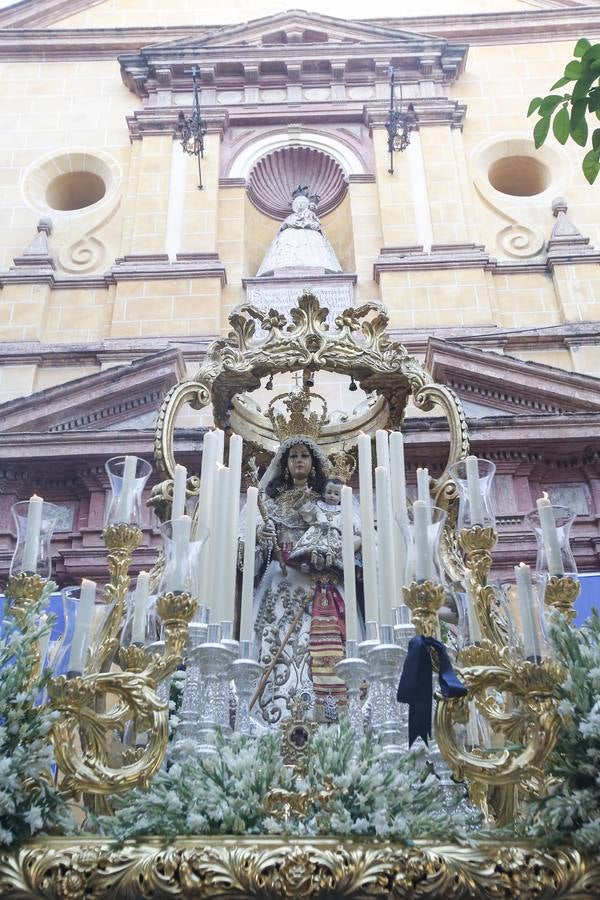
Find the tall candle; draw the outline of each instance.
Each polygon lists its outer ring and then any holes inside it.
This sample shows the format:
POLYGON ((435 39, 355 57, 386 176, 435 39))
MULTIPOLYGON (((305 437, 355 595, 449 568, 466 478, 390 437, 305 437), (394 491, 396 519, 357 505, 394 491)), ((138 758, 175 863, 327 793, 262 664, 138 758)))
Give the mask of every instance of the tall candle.
POLYGON ((235 588, 236 582, 238 538, 239 532, 239 516, 241 473, 243 446, 242 438, 238 435, 232 435, 229 444, 229 470, 227 499, 228 509, 226 524, 225 551, 223 579, 223 620, 233 621, 235 605, 235 588))
POLYGON ((376 487, 378 556, 380 624, 393 625, 392 608, 396 605, 397 595, 395 579, 394 547, 393 542, 389 472, 384 467, 378 466, 375 470, 376 487))
POLYGON ((483 499, 480 491, 478 461, 477 457, 472 455, 467 457, 465 462, 467 483, 467 490, 470 508, 470 520, 471 526, 482 525, 484 520, 484 516, 483 499))
POLYGON ((429 506, 425 501, 417 500, 413 504, 415 571, 415 580, 418 582, 431 578, 432 558, 432 554, 428 537, 428 527, 430 520, 429 506))
POLYGON ((24 547, 22 559, 22 572, 29 573, 36 573, 39 548, 43 508, 43 499, 34 494, 29 501, 26 528, 24 547))
POLYGON ((174 480, 173 497, 171 518, 174 520, 179 518, 185 514, 186 504, 187 468, 178 464, 175 467, 174 480))
POLYGON ((240 630, 240 640, 252 641, 252 623, 254 588, 256 540, 258 490, 252 486, 248 487, 245 512, 245 529, 242 586, 240 630))
POLYGON ((121 489, 115 515, 115 522, 129 524, 133 508, 133 497, 135 476, 137 467, 137 458, 133 456, 126 456, 123 471, 121 489))
POLYGON ((135 592, 133 598, 133 618, 131 642, 141 644, 145 643, 146 635, 146 616, 148 607, 150 574, 146 571, 140 571, 137 579, 135 592))
POLYGON ((212 517, 211 513, 216 472, 216 455, 218 439, 214 431, 209 431, 203 437, 201 476, 198 501, 194 523, 205 527, 209 532, 207 545, 203 551, 198 562, 199 570, 196 574, 197 592, 199 601, 205 606, 209 597, 211 572, 210 562, 214 540, 214 536, 212 532, 212 517))
POLYGON ((405 580, 405 572, 407 557, 406 539, 401 529, 401 525, 406 525, 408 521, 406 494, 406 485, 403 435, 397 431, 391 433, 389 442, 390 452, 390 469, 392 504, 394 519, 393 527, 396 577, 396 586, 399 592, 405 580))
POLYGON ((358 641, 358 625, 355 574, 354 523, 352 488, 344 485, 341 490, 342 545, 343 570, 344 578, 344 594, 346 625, 346 640, 358 641))
POLYGON ((84 669, 85 657, 91 636, 91 631, 93 623, 96 588, 95 582, 83 578, 81 586, 80 597, 77 609, 74 632, 71 644, 67 670, 71 672, 81 673, 84 669))
POLYGON ((477 643, 481 641, 482 636, 476 609, 476 598, 473 589, 470 570, 466 568, 465 573, 466 597, 466 604, 470 643, 477 643))
POLYGON ((223 430, 217 428, 214 432, 216 439, 216 451, 215 458, 217 463, 223 465, 224 449, 224 434, 223 430))
POLYGON ((538 631, 536 624, 536 607, 533 590, 530 567, 523 563, 514 567, 519 605, 522 620, 524 652, 525 658, 540 659, 541 653, 538 631))
POLYGON ((376 455, 377 465, 386 468, 389 472, 390 466, 389 435, 387 430, 382 429, 378 429, 375 434, 376 444, 376 455))
POLYGON ((416 472, 417 482, 417 499, 426 504, 426 509, 429 523, 431 523, 431 505, 432 507, 429 485, 429 474, 428 469, 419 467, 416 472))
POLYGON ((223 589, 223 572, 224 566, 228 508, 227 500, 229 473, 229 468, 218 464, 214 489, 214 501, 212 511, 212 523, 211 530, 214 537, 210 564, 212 573, 210 595, 213 613, 213 621, 218 622, 227 620, 224 613, 228 612, 228 607, 224 606, 223 589))
POLYGON ((378 621, 379 616, 378 609, 377 579, 376 561, 372 477, 371 440, 369 435, 361 433, 358 438, 359 474, 361 532, 361 538, 363 565, 363 578, 366 621, 378 621))
POLYGON ((559 538, 556 526, 552 504, 546 492, 544 492, 543 496, 537 500, 537 507, 539 515, 542 532, 543 541, 548 563, 548 570, 550 575, 564 575, 564 568, 562 560, 559 538))
POLYGON ((184 591, 188 588, 187 583, 189 546, 191 531, 191 518, 185 514, 172 522, 172 565, 170 583, 170 590, 175 592, 180 591, 184 591))

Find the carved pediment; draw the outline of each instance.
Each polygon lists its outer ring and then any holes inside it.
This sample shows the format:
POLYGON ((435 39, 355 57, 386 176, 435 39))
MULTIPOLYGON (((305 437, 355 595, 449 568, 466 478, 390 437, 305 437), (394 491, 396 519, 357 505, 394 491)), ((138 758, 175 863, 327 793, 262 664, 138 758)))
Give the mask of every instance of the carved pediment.
POLYGON ((127 365, 121 365, 34 393, 27 397, 15 399, 0 405, 0 434, 19 432, 60 434, 87 431, 127 430, 154 427, 157 409, 165 393, 185 375, 185 364, 179 350, 168 350, 141 359, 127 365))
POLYGON ((529 361, 519 359, 502 354, 480 350, 437 339, 429 339, 425 365, 437 382, 445 384, 458 394, 468 416, 475 418, 486 416, 554 416, 566 414, 600 412, 600 379, 529 361))

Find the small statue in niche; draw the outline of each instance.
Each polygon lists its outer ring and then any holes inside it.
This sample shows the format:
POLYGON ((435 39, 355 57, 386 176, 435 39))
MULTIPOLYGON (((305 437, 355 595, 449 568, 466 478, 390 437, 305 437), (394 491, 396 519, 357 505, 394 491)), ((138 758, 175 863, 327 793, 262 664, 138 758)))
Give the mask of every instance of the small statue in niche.
POLYGON ((308 187, 297 186, 292 195, 292 213, 283 221, 258 270, 257 276, 271 276, 283 270, 301 270, 316 274, 341 272, 342 270, 332 245, 324 234, 320 221, 315 212, 319 197, 315 195, 309 196, 308 187))

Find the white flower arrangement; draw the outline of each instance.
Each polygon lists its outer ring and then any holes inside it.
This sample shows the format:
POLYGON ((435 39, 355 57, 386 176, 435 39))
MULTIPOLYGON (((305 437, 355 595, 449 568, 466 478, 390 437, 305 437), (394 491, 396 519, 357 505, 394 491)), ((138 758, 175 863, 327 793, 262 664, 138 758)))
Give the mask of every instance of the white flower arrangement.
POLYGON ((600 618, 596 610, 580 629, 572 629, 559 614, 552 619, 551 635, 558 659, 570 673, 561 688, 559 710, 563 719, 563 728, 551 762, 550 773, 560 780, 558 786, 546 797, 529 805, 524 825, 525 834, 539 838, 544 844, 571 843, 582 851, 596 850, 600 845, 600 708, 599 685, 600 663, 600 618))
POLYGON ((31 606, 26 615, 23 629, 19 628, 12 616, 7 615, 2 624, 0 645, 0 846, 18 844, 41 830, 56 829, 64 833, 74 825, 65 801, 54 786, 51 773, 53 758, 49 734, 55 714, 38 703, 47 679, 47 673, 32 680, 34 649, 38 641, 51 627, 51 620, 40 626, 40 614, 46 605, 54 585, 49 584, 39 602, 31 606))
POLYGON ((408 841, 421 837, 459 837, 480 824, 481 815, 458 798, 450 804, 437 778, 424 765, 423 754, 409 752, 399 764, 382 763, 380 745, 366 738, 356 742, 348 722, 321 728, 313 738, 308 751, 308 771, 301 776, 283 764, 280 733, 267 733, 255 738, 236 735, 228 742, 220 736, 214 756, 201 760, 194 756, 192 747, 187 756, 156 775, 147 790, 138 789, 113 799, 114 815, 91 818, 89 824, 103 834, 125 839, 143 835, 229 834, 362 835, 408 841), (285 815, 278 816, 270 801, 277 794, 285 807, 285 798, 304 798, 301 813, 291 801, 285 815))

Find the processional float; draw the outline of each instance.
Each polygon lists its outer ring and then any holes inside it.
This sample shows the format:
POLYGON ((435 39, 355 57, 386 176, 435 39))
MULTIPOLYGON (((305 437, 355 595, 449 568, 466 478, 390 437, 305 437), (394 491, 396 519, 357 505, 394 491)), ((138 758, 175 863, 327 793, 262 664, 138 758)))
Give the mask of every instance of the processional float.
MULTIPOLYGON (((394 695, 408 643, 444 674, 437 613, 452 593, 464 595, 462 638, 450 652, 463 689, 435 695, 434 760, 447 776, 466 783, 471 801, 479 806, 491 824, 511 823, 525 799, 543 796, 551 784, 545 768, 560 731, 557 688, 568 674, 547 654, 541 608, 555 608, 571 621, 578 587, 568 549, 568 527, 559 528, 545 545, 539 527, 543 567, 541 605, 522 571, 520 608, 488 582, 497 535, 489 497, 490 475, 485 461, 469 457, 468 430, 460 402, 452 390, 436 383, 418 361, 386 334, 388 320, 382 305, 372 302, 346 310, 332 323, 314 295, 305 292, 289 316, 245 305, 232 312, 228 337, 213 342, 198 373, 169 391, 159 412, 155 446, 156 465, 166 479, 154 488, 149 502, 163 524, 165 546, 145 587, 157 594, 155 609, 160 635, 150 644, 128 614, 129 566, 142 537, 136 513, 149 465, 132 457, 112 464, 113 500, 104 534, 109 579, 99 604, 88 599, 89 620, 99 623, 88 647, 71 647, 67 673, 49 680, 47 701, 58 714, 51 731, 60 789, 68 798, 85 798, 88 806, 110 813, 107 797, 149 783, 164 763, 169 742, 168 697, 171 674, 187 664, 181 715, 183 735, 195 737, 201 752, 213 752, 216 729, 252 732, 251 698, 264 668, 250 654, 248 645, 198 611, 207 602, 193 576, 195 557, 207 535, 198 519, 182 531, 171 517, 175 494, 202 503, 202 482, 196 475, 177 485, 174 439, 177 416, 187 405, 197 411, 212 406, 215 427, 242 437, 246 451, 263 465, 276 445, 271 422, 245 398, 276 374, 302 372, 304 390, 320 371, 346 375, 370 397, 366 409, 320 431, 325 454, 356 453, 361 433, 373 436, 376 430, 400 430, 409 399, 419 411, 443 413, 449 426, 448 459, 442 474, 428 485, 435 514, 423 533, 408 513, 403 522, 407 547, 439 538, 434 563, 423 571, 414 563, 389 606, 405 609, 396 621, 369 622, 362 643, 351 641, 337 670, 347 683, 350 721, 357 733, 364 727, 362 685, 368 680, 373 730, 380 736, 390 764, 406 745, 406 719, 394 695), (230 710, 232 680, 237 698, 236 715, 230 710)), ((147 838, 121 848, 108 839, 44 837, 0 858, 2 896, 65 896, 68 872, 79 872, 80 896, 172 896, 475 896, 584 896, 576 891, 600 886, 600 869, 571 848, 546 853, 530 844, 489 839, 466 847, 422 841, 408 848, 364 839, 287 839, 271 836, 182 839, 165 848, 147 838)), ((25 517, 6 592, 16 621, 44 594, 48 545, 40 538, 32 561, 31 526, 25 517)), ((43 536, 45 513, 43 506, 29 510, 43 536)), ((295 726, 302 724, 302 709, 297 708, 295 726)))

